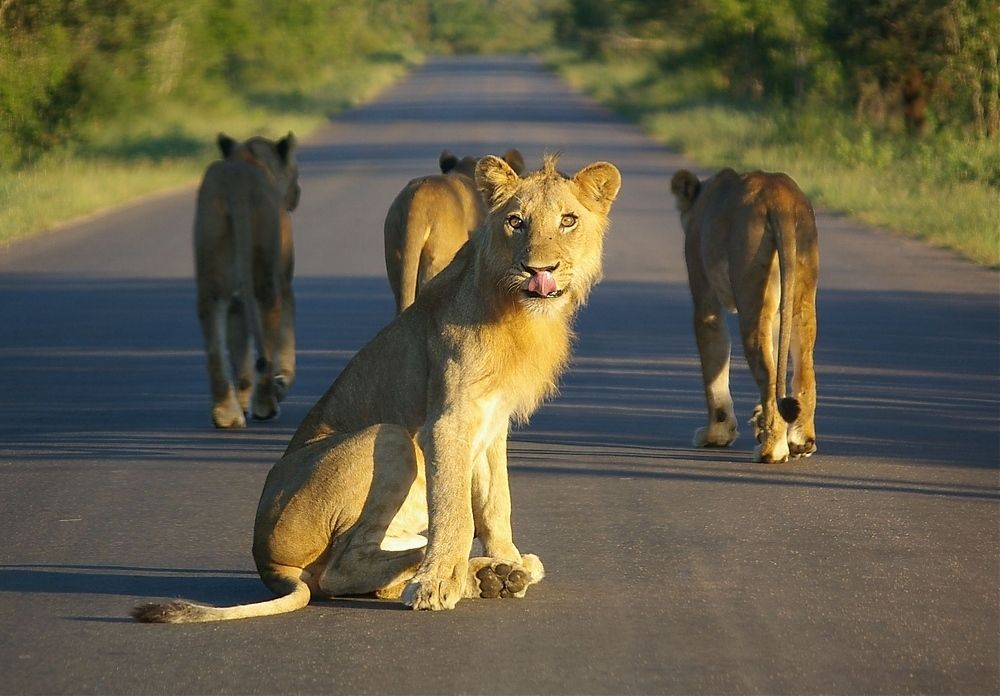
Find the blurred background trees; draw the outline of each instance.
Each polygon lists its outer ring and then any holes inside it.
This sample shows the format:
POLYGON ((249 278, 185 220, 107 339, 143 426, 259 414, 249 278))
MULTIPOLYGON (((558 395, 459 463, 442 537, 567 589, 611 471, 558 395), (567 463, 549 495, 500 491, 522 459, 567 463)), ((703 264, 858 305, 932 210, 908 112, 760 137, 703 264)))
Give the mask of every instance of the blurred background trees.
POLYGON ((993 0, 567 0, 560 18, 560 37, 594 56, 627 49, 629 40, 657 42, 663 70, 697 64, 711 68, 717 79, 711 82, 729 97, 798 106, 811 102, 852 109, 859 118, 917 136, 942 128, 961 129, 976 137, 997 138, 1000 131, 998 48, 1000 41, 1000 5, 993 0))
POLYGON ((697 65, 708 71, 704 86, 722 97, 794 107, 818 103, 852 111, 858 119, 918 137, 944 129, 974 137, 996 139, 1000 130, 998 59, 1000 7, 994 0, 300 0, 291 3, 263 0, 0 0, 0 167, 24 163, 49 150, 79 139, 87 128, 132 114, 149 113, 165 101, 206 104, 223 94, 248 99, 302 99, 318 77, 362 60, 392 60, 407 52, 525 53, 561 44, 595 57, 639 49, 655 52, 664 72, 697 65))

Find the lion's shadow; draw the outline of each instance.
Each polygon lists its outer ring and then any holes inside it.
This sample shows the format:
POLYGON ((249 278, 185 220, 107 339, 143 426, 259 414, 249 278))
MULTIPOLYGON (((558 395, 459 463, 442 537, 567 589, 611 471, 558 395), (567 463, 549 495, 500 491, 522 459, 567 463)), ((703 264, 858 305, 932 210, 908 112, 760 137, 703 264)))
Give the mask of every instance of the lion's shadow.
MULTIPOLYGON (((231 605, 258 602, 274 597, 253 571, 210 569, 191 569, 72 564, 0 564, 0 593, 77 595, 126 597, 138 602, 148 598, 167 598, 182 597, 191 601, 219 605, 231 605)), ((350 596, 312 601, 326 606, 372 610, 405 610, 404 606, 399 603, 368 596, 350 596)), ((76 620, 117 621, 117 617, 81 617, 76 620)), ((132 604, 125 604, 121 620, 126 620, 125 615, 132 604)))

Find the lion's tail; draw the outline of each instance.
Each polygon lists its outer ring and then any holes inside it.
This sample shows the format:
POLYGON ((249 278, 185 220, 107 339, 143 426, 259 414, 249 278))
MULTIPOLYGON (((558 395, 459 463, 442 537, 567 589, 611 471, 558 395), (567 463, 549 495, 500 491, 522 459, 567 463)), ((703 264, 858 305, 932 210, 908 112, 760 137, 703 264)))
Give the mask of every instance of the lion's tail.
POLYGON ((398 304, 398 313, 400 313, 415 301, 420 280, 421 257, 426 243, 431 233, 431 223, 426 218, 426 214, 418 209, 421 206, 411 205, 407 218, 404 222, 405 226, 402 239, 400 293, 398 304))
POLYGON ((290 571, 277 576, 272 575, 268 584, 272 589, 288 591, 273 599, 257 603, 227 607, 215 607, 193 603, 185 600, 176 600, 159 603, 147 603, 136 606, 130 613, 132 617, 141 622, 158 623, 191 623, 229 620, 276 615, 290 612, 306 607, 310 600, 311 593, 309 585, 290 571))
POLYGON ((801 407, 797 397, 786 395, 786 387, 792 328, 795 284, 796 252, 796 233, 794 216, 772 209, 768 213, 768 223, 774 236, 778 257, 780 281, 779 320, 779 332, 775 394, 778 412, 786 422, 791 423, 797 420, 801 407))

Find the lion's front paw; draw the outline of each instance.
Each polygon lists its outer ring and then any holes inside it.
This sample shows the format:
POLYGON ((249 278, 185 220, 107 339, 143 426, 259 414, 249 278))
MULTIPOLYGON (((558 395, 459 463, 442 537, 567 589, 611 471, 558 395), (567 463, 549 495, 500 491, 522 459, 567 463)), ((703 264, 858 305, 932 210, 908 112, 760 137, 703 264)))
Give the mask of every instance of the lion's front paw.
POLYGON ((476 572, 470 582, 474 584, 472 596, 490 599, 494 598, 523 597, 529 585, 539 582, 544 576, 544 570, 538 557, 530 554, 523 556, 521 563, 482 559, 483 565, 476 572))
POLYGON ((415 610, 435 610, 453 609, 464 594, 464 567, 461 573, 457 567, 451 575, 444 577, 432 572, 418 573, 403 590, 402 597, 403 603, 415 610))

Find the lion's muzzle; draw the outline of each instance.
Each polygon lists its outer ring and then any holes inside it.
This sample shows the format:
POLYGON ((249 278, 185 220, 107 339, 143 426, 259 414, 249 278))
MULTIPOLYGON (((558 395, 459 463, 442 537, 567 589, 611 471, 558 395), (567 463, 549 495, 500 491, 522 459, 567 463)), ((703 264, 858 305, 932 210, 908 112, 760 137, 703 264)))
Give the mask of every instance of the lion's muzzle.
POLYGON ((557 269, 559 264, 542 268, 538 268, 525 265, 522 267, 529 275, 524 291, 533 296, 546 298, 551 297, 557 297, 562 294, 557 281, 553 273, 557 269))

